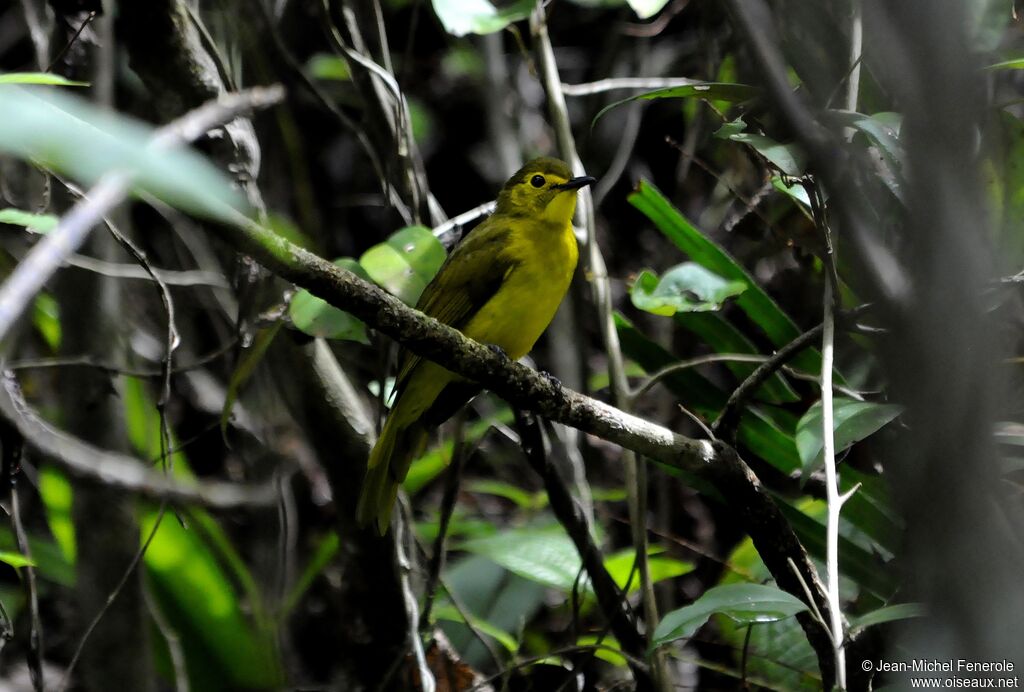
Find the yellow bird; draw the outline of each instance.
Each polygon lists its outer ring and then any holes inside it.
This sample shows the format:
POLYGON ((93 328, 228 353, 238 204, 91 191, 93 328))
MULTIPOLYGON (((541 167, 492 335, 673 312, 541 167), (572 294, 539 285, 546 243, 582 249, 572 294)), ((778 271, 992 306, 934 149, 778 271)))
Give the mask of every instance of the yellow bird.
MULTIPOLYGON (((578 189, 595 182, 591 176, 573 177, 569 166, 555 158, 537 158, 526 164, 506 182, 499 194, 495 212, 475 229, 456 247, 421 296, 416 307, 429 316, 455 328, 476 341, 501 348, 513 360, 526 355, 550 323, 571 282, 579 254, 571 223, 578 189)), ((413 460, 424 452, 430 432, 450 417, 478 392, 480 387, 434 363, 404 351, 400 354, 394 406, 370 455, 356 515, 363 526, 374 521, 382 535, 387 530, 398 487, 404 479, 413 460)))

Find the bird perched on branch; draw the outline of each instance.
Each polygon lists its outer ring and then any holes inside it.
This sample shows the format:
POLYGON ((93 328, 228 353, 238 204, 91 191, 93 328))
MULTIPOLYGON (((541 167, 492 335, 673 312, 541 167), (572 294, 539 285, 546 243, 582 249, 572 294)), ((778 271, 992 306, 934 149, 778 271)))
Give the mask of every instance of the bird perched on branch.
MULTIPOLYGON (((526 164, 507 181, 499 193, 495 213, 480 224, 456 247, 421 296, 416 307, 424 313, 459 330, 476 341, 500 348, 513 360, 526 355, 549 324, 569 287, 579 255, 571 223, 579 189, 594 182, 592 176, 573 177, 568 165, 555 158, 537 158, 526 164)), ((400 354, 394 406, 370 455, 356 515, 361 524, 375 523, 382 535, 387 530, 399 483, 403 481, 413 460, 424 452, 431 431, 450 417, 478 392, 480 387, 434 363, 404 351, 400 354)))

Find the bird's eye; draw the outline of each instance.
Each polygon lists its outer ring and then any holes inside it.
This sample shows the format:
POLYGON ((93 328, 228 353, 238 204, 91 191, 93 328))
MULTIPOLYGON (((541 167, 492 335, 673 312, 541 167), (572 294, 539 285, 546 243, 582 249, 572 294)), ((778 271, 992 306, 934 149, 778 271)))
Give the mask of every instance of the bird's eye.
POLYGON ((546 182, 544 177, 540 175, 536 175, 531 178, 530 182, 533 187, 537 188, 541 188, 546 182))

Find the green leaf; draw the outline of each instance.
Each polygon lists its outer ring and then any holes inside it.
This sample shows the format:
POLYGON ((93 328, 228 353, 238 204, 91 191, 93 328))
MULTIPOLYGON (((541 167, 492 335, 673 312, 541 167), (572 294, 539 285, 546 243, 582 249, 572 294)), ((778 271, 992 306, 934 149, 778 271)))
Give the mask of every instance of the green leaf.
POLYGON ((1016 58, 999 62, 986 66, 985 69, 990 70, 1005 70, 1003 69, 1017 70, 1024 69, 1024 58, 1016 58))
MULTIPOLYGON (((902 412, 902 407, 891 404, 880 404, 837 397, 834 401, 834 422, 836 453, 840 452, 872 434, 890 422, 902 412)), ((796 441, 805 478, 823 463, 823 422, 821 401, 815 403, 799 421, 796 434, 796 441)))
POLYGON ((519 576, 566 593, 571 591, 581 568, 581 561, 573 543, 559 523, 509 529, 488 537, 473 539, 463 542, 458 549, 488 558, 519 576))
POLYGON ((43 292, 38 294, 33 304, 32 322, 34 326, 54 353, 58 351, 61 343, 62 333, 59 305, 51 294, 43 292))
POLYGON ((222 436, 226 440, 227 425, 230 421, 234 405, 242 388, 266 354, 268 349, 281 329, 283 322, 277 322, 268 327, 259 329, 251 347, 244 351, 229 379, 220 419, 220 428, 222 436))
MULTIPOLYGON (((296 328, 309 335, 322 338, 355 341, 369 345, 365 324, 350 314, 331 305, 319 297, 301 288, 293 297, 289 305, 289 317, 296 328)), ((334 261, 335 265, 352 272, 361 278, 370 281, 370 277, 359 263, 350 258, 341 258, 334 261)))
POLYGON ((9 565, 15 568, 30 566, 36 566, 35 561, 20 553, 11 551, 0 550, 0 561, 9 565))
MULTIPOLYGON (((736 305, 743 310, 750 319, 762 329, 774 346, 781 347, 801 334, 795 324, 754 280, 745 269, 723 249, 708 238, 677 210, 669 202, 656 187, 644 179, 629 197, 629 202, 651 220, 666 236, 694 261, 729 281, 743 282, 748 288, 736 299, 736 305)), ((807 349, 791 361, 794 367, 813 373, 820 371, 820 355, 814 349, 807 349)))
POLYGON ((470 613, 466 618, 452 604, 441 604, 433 610, 433 616, 435 620, 441 620, 472 625, 473 628, 490 637, 499 643, 510 653, 518 652, 519 645, 515 638, 505 631, 480 618, 475 617, 470 613))
POLYGON ((639 19, 648 19, 652 17, 662 10, 669 0, 626 0, 639 19))
MULTIPOLYGON (((504 632, 520 632, 543 605, 546 591, 543 586, 509 572, 489 559, 481 556, 472 555, 454 562, 445 571, 445 586, 471 615, 504 632)), ((442 621, 441 626, 463 658, 469 664, 478 668, 493 664, 490 654, 467 627, 458 623, 442 621)))
POLYGON ((75 528, 72 518, 73 490, 70 482, 64 473, 50 465, 43 465, 39 473, 39 491, 45 507, 47 523, 65 561, 70 564, 74 564, 77 552, 75 528))
POLYGON ((719 310, 724 302, 746 290, 747 284, 742 281, 729 281, 693 262, 685 262, 670 269, 659 279, 653 271, 645 270, 640 273, 630 290, 633 306, 654 314, 670 316, 678 312, 698 312, 719 310))
POLYGON ((248 214, 249 207, 244 197, 231 183, 225 175, 196 152, 187 148, 157 149, 149 145, 154 129, 137 121, 102 109, 66 92, 36 87, 0 85, 0 152, 40 163, 44 166, 62 171, 86 184, 92 184, 107 172, 122 171, 130 174, 133 192, 150 194, 173 206, 199 216, 230 222, 240 213, 248 214))
POLYGON ((690 98, 697 98, 710 101, 719 101, 731 103, 741 103, 749 100, 758 95, 759 91, 754 87, 742 84, 734 83, 702 82, 683 86, 663 88, 629 97, 613 103, 600 110, 591 122, 591 127, 609 111, 622 105, 637 100, 681 99, 690 98))
POLYGON ((658 647, 681 638, 689 638, 715 613, 723 614, 740 623, 747 624, 774 622, 807 610, 807 606, 800 600, 776 587, 757 584, 730 584, 711 588, 692 604, 666 614, 653 634, 652 647, 658 647))
POLYGON ((36 85, 79 87, 87 87, 90 83, 69 80, 59 75, 51 73, 41 73, 16 72, 12 73, 0 73, 0 85, 5 84, 36 85))
POLYGON ((802 153, 793 145, 780 143, 768 137, 757 134, 741 132, 729 135, 729 139, 746 144, 755 150, 785 174, 797 177, 801 176, 806 168, 802 153))
POLYGON ((547 505, 547 498, 543 491, 531 493, 509 483, 490 479, 478 479, 466 484, 466 490, 476 493, 492 495, 506 499, 512 502, 522 509, 530 511, 535 511, 547 505))
POLYGON ((415 305, 422 292, 443 263, 446 255, 443 245, 427 228, 420 226, 411 226, 396 232, 385 242, 372 247, 361 256, 359 261, 366 273, 378 284, 408 304, 415 305))
POLYGON ((288 622, 288 617, 318 576, 331 561, 340 549, 340 539, 337 532, 331 531, 319 540, 318 546, 309 562, 295 583, 276 614, 279 624, 283 625, 288 622))
POLYGON ((468 34, 487 34, 502 30, 511 23, 527 18, 534 5, 533 0, 516 0, 500 10, 487 0, 432 0, 434 10, 446 31, 455 36, 462 36, 468 34))
POLYGON ((11 208, 0 209, 0 223, 21 226, 31 231, 44 234, 52 230, 59 224, 59 217, 51 214, 38 214, 11 208))
MULTIPOLYGON (((438 445, 414 461, 402 485, 404 490, 411 495, 418 492, 440 474, 450 462, 453 449, 452 439, 445 439, 438 445)), ((473 443, 477 441, 495 424, 511 424, 514 419, 511 409, 506 405, 502 404, 501 408, 489 417, 479 420, 468 426, 464 433, 464 442, 473 443)))
POLYGON ((600 637, 597 635, 583 635, 577 638, 576 645, 582 647, 595 647, 592 654, 597 658, 618 667, 626 667, 628 663, 627 659, 615 651, 621 651, 621 648, 615 638, 610 636, 600 637))
POLYGON ((850 630, 860 630, 886 623, 913 618, 927 616, 927 607, 921 603, 903 603, 905 604, 890 605, 851 619, 850 630))
MULTIPOLYGON (((882 601, 888 599, 896 586, 892 571, 885 568, 885 561, 874 552, 870 552, 851 538, 841 522, 841 534, 839 538, 840 570, 841 574, 854 581, 860 588, 868 591, 882 601)), ((775 501, 810 555, 821 561, 825 559, 826 549, 824 517, 825 511, 825 502, 807 499, 795 506, 785 499, 775 495, 775 501)))
MULTIPOLYGON (((675 322, 697 336, 717 354, 758 354, 760 350, 723 315, 719 313, 687 313, 675 315, 675 322)), ((757 397, 771 403, 778 403, 795 401, 800 399, 781 374, 776 373, 757 392, 757 397)), ((740 380, 745 379, 758 367, 758 363, 746 363, 734 361, 728 361, 723 364, 740 380)))
POLYGON ((306 71, 315 79, 342 81, 351 81, 351 72, 348 63, 343 57, 326 53, 317 53, 310 58, 306 65, 306 71))
MULTIPOLYGON (((605 558, 604 566, 618 587, 631 593, 636 593, 640 589, 639 574, 634 568, 636 551, 632 549, 625 549, 605 558), (629 580, 628 591, 626 581, 629 580)), ((648 564, 651 582, 654 583, 692 572, 694 568, 692 563, 658 555, 663 549, 651 545, 649 549, 648 564)))

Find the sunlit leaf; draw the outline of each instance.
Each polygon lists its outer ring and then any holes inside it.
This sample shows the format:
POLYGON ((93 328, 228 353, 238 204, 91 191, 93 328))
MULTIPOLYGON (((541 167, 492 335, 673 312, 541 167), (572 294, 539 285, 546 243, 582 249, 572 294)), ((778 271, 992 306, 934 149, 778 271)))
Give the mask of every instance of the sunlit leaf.
POLYGON ((543 492, 532 493, 509 483, 493 479, 476 479, 465 485, 467 491, 480 494, 486 494, 504 498, 512 502, 522 509, 533 511, 543 508, 547 503, 547 498, 543 492))
MULTIPOLYGON (((350 314, 329 304, 321 298, 301 289, 293 296, 289 306, 289 316, 296 328, 312 336, 330 339, 348 340, 368 344, 369 340, 367 336, 365 324, 350 314)), ((358 262, 350 258, 341 258, 334 261, 335 265, 352 272, 361 278, 370 281, 370 277, 358 262)))
MULTIPOLYGON (((632 594, 640 589, 639 574, 635 567, 636 557, 636 550, 626 549, 608 556, 604 561, 604 566, 618 587, 632 594)), ((663 549, 651 545, 649 550, 648 565, 650 580, 654 583, 686 574, 693 571, 694 567, 692 563, 669 557, 658 555, 663 549)))
POLYGON ((927 615, 927 607, 921 603, 903 603, 884 607, 851 619, 850 625, 852 630, 858 630, 873 626, 927 615))
POLYGON ((415 304, 423 290, 443 263, 446 255, 443 245, 427 228, 420 226, 411 226, 396 232, 385 242, 370 248, 360 257, 359 262, 367 274, 378 284, 408 304, 415 304))
POLYGON ((74 81, 53 73, 21 72, 14 72, 10 73, 0 73, 0 85, 5 84, 35 85, 56 86, 81 87, 89 86, 88 82, 74 81))
POLYGON ((35 561, 20 553, 11 551, 0 550, 0 562, 6 563, 12 567, 17 568, 36 565, 35 561))
POLYGON ((32 319, 33 325, 53 352, 58 352, 62 337, 62 329, 59 306, 51 294, 43 292, 37 295, 33 303, 32 319))
POLYGON ((762 155, 771 163, 785 174, 796 177, 801 176, 806 168, 802 154, 793 144, 784 144, 763 135, 751 133, 741 133, 730 134, 729 139, 746 144, 762 155))
POLYGON ((477 630, 497 641, 511 653, 515 653, 519 647, 518 643, 510 634, 486 621, 472 616, 465 617, 451 604, 440 604, 434 609, 433 613, 435 620, 441 620, 472 625, 477 630))
POLYGON ((600 110, 591 122, 591 127, 609 111, 622 105, 637 100, 681 99, 690 98, 697 98, 710 101, 719 101, 731 103, 741 103, 749 100, 758 95, 759 91, 754 87, 742 84, 732 83, 700 82, 683 86, 663 88, 626 98, 611 104, 600 110))
POLYGON ((248 203, 223 173, 194 151, 187 148, 157 149, 149 145, 154 129, 135 120, 106 110, 65 92, 39 87, 0 85, 0 151, 62 171, 86 184, 92 184, 105 174, 120 171, 131 174, 133 191, 151 194, 169 204, 194 214, 220 220, 231 220, 239 213, 249 213, 248 203))
POLYGON ((511 23, 527 18, 534 5, 533 0, 516 0, 510 4, 499 9, 487 0, 432 0, 435 12, 447 32, 456 36, 462 36, 468 34, 487 34, 502 30, 511 23))
POLYGON ((306 70, 311 76, 317 79, 343 81, 351 81, 351 71, 346 60, 340 56, 326 53, 316 53, 307 61, 306 70))
POLYGON ((757 584, 729 584, 711 588, 692 604, 666 614, 655 630, 652 641, 652 647, 657 647, 682 638, 690 638, 714 613, 723 614, 741 624, 752 624, 774 622, 807 610, 807 606, 800 600, 777 587, 757 584))
MULTIPOLYGON (((881 404, 836 397, 834 401, 834 422, 836 453, 840 452, 872 434, 897 417, 903 411, 901 406, 890 404, 881 404)), ((797 427, 796 440, 805 477, 818 468, 823 462, 823 422, 821 401, 814 404, 801 419, 797 427)))
POLYGON ((627 0, 629 5, 640 19, 648 19, 659 13, 668 2, 668 0, 627 0))
POLYGON ((670 316, 678 312, 698 312, 719 310, 724 302, 746 290, 747 284, 741 281, 729 281, 693 262, 687 262, 669 269, 660 279, 654 272, 647 270, 642 271, 632 286, 630 292, 632 302, 635 307, 654 314, 670 316))
POLYGON ((587 647, 594 647, 594 656, 599 659, 607 662, 617 667, 624 667, 628 665, 627 659, 615 651, 622 651, 617 641, 614 637, 608 636, 600 637, 596 635, 583 635, 577 638, 576 646, 587 647))
POLYGON ((38 233, 47 233, 57 226, 59 222, 59 217, 51 214, 41 214, 33 213, 11 208, 0 209, 0 224, 8 224, 23 227, 31 231, 38 233))

